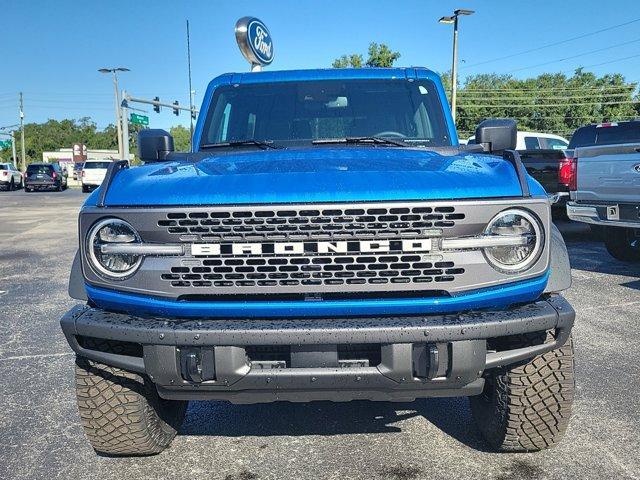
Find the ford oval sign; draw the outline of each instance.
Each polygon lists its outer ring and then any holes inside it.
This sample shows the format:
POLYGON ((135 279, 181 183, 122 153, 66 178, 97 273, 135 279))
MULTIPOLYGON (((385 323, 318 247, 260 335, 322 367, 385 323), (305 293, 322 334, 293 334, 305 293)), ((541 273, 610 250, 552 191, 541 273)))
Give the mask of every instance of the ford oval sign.
POLYGON ((235 32, 237 42, 244 57, 251 63, 252 67, 268 65, 273 61, 273 55, 274 55, 272 38, 265 24, 258 19, 253 17, 243 17, 236 23, 235 32))

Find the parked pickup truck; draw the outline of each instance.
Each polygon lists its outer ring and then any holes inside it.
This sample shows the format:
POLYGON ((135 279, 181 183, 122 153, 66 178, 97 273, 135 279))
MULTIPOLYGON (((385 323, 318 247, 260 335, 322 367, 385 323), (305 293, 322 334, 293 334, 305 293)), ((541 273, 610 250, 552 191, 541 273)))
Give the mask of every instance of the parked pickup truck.
POLYGON ((552 207, 554 216, 558 214, 566 215, 566 202, 569 196, 569 180, 567 166, 571 160, 566 150, 556 149, 537 149, 533 150, 519 150, 520 156, 529 174, 541 184, 554 201, 552 207))
POLYGON ((569 259, 561 236, 550 220, 550 204, 544 189, 526 173, 515 148, 516 124, 509 120, 487 120, 475 131, 479 145, 461 148, 438 74, 422 68, 369 68, 224 74, 210 82, 193 137, 193 153, 173 153, 173 139, 163 130, 142 130, 137 150, 145 165, 131 170, 120 160, 110 165, 103 184, 87 198, 79 217, 79 250, 73 263, 69 293, 81 302, 61 319, 62 330, 76 355, 76 391, 82 425, 94 450, 113 455, 154 454, 168 446, 182 422, 188 400, 225 400, 236 403, 370 400, 409 401, 422 397, 470 396, 473 416, 488 445, 498 450, 533 452, 558 443, 568 424, 575 387, 571 331, 576 313, 560 293, 570 286, 569 259))
POLYGON ((640 261, 640 121, 606 123, 582 127, 575 132, 570 145, 574 156, 569 169, 571 173, 571 200, 567 205, 567 215, 573 220, 604 227, 603 237, 608 252, 618 260, 634 262, 640 261))

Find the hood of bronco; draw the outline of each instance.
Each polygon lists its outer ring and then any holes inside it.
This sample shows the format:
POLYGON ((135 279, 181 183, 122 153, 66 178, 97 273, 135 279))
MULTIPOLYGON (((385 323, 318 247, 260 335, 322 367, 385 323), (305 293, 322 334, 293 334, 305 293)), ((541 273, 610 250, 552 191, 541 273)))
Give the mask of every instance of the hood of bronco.
MULTIPOLYGON (((461 152, 456 155, 447 155, 418 148, 372 147, 315 147, 252 151, 214 151, 206 155, 194 153, 189 161, 156 163, 120 171, 113 179, 105 200, 107 206, 128 206, 289 203, 363 201, 460 199, 520 196, 522 194, 517 175, 512 165, 499 157, 461 152)), ((532 194, 544 193, 535 182, 531 187, 532 194)), ((91 204, 97 198, 94 194, 86 203, 91 204)))

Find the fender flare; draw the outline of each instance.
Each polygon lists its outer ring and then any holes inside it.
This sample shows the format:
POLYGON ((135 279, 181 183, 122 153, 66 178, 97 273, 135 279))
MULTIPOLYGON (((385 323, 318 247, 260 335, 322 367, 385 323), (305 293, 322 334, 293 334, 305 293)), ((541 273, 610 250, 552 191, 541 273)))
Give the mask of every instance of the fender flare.
POLYGON ((570 288, 572 282, 571 277, 571 271, 569 255, 562 235, 556 226, 552 223, 551 227, 550 256, 550 275, 544 293, 556 293, 570 288))
POLYGON ((88 299, 85 287, 84 278, 82 271, 81 259, 79 250, 77 249, 73 262, 70 274, 68 289, 68 293, 71 298, 84 301, 88 301, 88 299))

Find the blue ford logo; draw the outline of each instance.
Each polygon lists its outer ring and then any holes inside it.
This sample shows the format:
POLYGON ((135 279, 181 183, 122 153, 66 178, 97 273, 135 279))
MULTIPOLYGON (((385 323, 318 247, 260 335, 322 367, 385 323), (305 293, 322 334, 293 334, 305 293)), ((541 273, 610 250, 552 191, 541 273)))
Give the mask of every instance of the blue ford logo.
POLYGON ((269 65, 273 60, 274 51, 272 38, 267 28, 263 22, 256 18, 252 17, 244 17, 237 21, 235 29, 236 39, 243 55, 252 65, 269 65))

